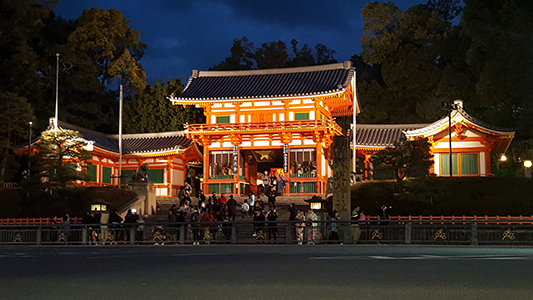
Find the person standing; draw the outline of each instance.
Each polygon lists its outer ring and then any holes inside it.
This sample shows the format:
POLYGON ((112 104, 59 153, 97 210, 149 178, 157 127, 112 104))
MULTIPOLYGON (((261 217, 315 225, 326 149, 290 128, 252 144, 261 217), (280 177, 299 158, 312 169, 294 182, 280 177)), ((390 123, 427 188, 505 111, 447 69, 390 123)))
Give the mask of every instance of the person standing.
POLYGON ((234 196, 230 194, 229 199, 227 202, 228 216, 228 220, 235 221, 236 214, 237 204, 236 200, 232 197, 234 196))
POLYGON ((206 198, 202 190, 199 190, 198 195, 198 208, 200 212, 204 212, 206 207, 206 198))
POLYGON ((242 215, 242 219, 245 219, 245 217, 248 213, 250 209, 250 207, 248 203, 248 199, 245 199, 243 204, 241 205, 242 215))
POLYGON ((220 199, 219 199, 221 204, 227 204, 227 198, 223 195, 225 194, 221 193, 220 199))
POLYGON ((361 233, 360 228, 358 223, 360 218, 360 207, 358 206, 356 207, 355 207, 352 213, 351 221, 352 233, 352 237, 353 243, 358 243, 356 242, 360 239, 361 233))
POLYGON ((289 217, 289 221, 291 221, 295 220, 298 213, 298 210, 296 208, 295 203, 292 203, 289 208, 289 213, 290 213, 289 217))
POLYGON ((329 216, 329 222, 330 220, 329 227, 329 231, 328 240, 334 241, 338 241, 339 239, 337 228, 337 222, 336 224, 337 216, 337 212, 335 209, 329 216))
POLYGON ((114 239, 114 243, 116 244, 118 240, 122 240, 123 239, 123 235, 122 228, 121 230, 123 218, 118 215, 118 210, 116 209, 109 215, 108 222, 111 223, 111 227, 113 232, 114 239))
POLYGON ((265 236, 264 237, 265 232, 264 228, 265 224, 264 223, 265 219, 265 215, 264 215, 262 210, 255 210, 254 213, 253 222, 254 220, 253 228, 254 226, 254 232, 253 236, 258 240, 264 240, 265 236))
POLYGON ((276 179, 277 183, 277 193, 278 195, 282 195, 285 187, 285 183, 290 182, 285 176, 281 173, 281 171, 276 179))
POLYGON ((134 225, 132 224, 136 224, 139 217, 137 214, 135 209, 129 209, 124 219, 124 223, 126 224, 126 240, 130 240, 130 239, 132 236, 132 230, 136 229, 134 225))
POLYGON ((249 195, 249 199, 248 203, 250 207, 250 216, 253 216, 253 212, 254 208, 253 210, 255 203, 255 196, 253 192, 250 192, 249 195))
POLYGON ((278 217, 276 213, 275 209, 272 209, 267 213, 266 218, 269 222, 267 225, 268 229, 268 242, 270 243, 272 237, 274 239, 274 243, 276 243, 277 237, 276 238, 277 228, 277 223, 275 223, 278 217))
POLYGON ((304 231, 305 223, 304 223, 306 219, 304 214, 303 211, 298 210, 295 220, 298 221, 295 225, 296 229, 296 239, 298 243, 298 245, 302 245, 304 236, 304 231))
POLYGON ((311 221, 311 225, 308 229, 308 245, 314 245, 315 243, 318 239, 319 234, 318 229, 318 224, 315 222, 319 219, 315 212, 311 209, 308 210, 307 219, 309 221, 311 221))
POLYGON ((274 192, 269 193, 267 196, 269 208, 269 210, 275 210, 276 208, 276 192, 272 191, 274 192))
POLYGON ((193 245, 200 245, 199 240, 201 239, 199 226, 200 216, 199 208, 198 206, 194 206, 191 213, 191 224, 193 239, 193 245))
POLYGON ((268 173, 268 170, 265 170, 264 173, 263 178, 264 194, 268 196, 272 189, 272 182, 270 177, 268 173))

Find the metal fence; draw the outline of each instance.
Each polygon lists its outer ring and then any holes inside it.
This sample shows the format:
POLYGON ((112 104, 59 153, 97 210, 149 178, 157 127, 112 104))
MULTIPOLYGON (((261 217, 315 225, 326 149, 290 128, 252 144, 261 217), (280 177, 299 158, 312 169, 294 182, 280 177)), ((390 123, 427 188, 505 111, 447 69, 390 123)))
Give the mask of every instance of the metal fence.
POLYGON ((299 223, 293 221, 263 222, 243 222, 181 223, 157 223, 117 224, 71 225, 65 228, 58 225, 10 225, 0 226, 0 245, 129 245, 161 245, 178 244, 182 245, 211 244, 263 244, 267 243, 290 244, 379 244, 461 245, 533 245, 533 226, 524 224, 485 224, 485 222, 438 222, 403 222, 382 220, 360 223, 323 221, 299 223))

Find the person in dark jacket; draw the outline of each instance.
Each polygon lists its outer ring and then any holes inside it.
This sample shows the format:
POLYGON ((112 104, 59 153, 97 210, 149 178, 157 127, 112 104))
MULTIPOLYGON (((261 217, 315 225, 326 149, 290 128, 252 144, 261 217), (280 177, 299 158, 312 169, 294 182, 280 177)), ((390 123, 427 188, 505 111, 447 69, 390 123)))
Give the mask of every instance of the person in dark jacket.
POLYGON ((275 223, 278 217, 276 213, 275 209, 271 209, 267 214, 267 216, 266 217, 269 222, 267 225, 268 229, 268 240, 270 244, 271 238, 275 239, 274 240, 274 243, 276 243, 277 223, 275 223))
POLYGON ((125 227, 127 228, 125 233, 126 235, 126 240, 129 240, 131 236, 131 232, 130 232, 135 225, 133 224, 136 224, 139 217, 137 214, 135 209, 129 209, 124 219, 124 224, 126 224, 125 227))
POLYGON ((273 191, 267 195, 268 202, 269 208, 269 210, 275 210, 276 208, 276 196, 277 196, 276 192, 273 191))
POLYGON ((237 206, 237 202, 233 197, 233 195, 230 195, 228 200, 227 203, 228 216, 228 220, 235 221, 236 212, 237 206))
POLYGON ((295 220, 298 213, 298 211, 295 205, 295 203, 292 203, 289 208, 290 215, 289 216, 289 221, 293 221, 295 220))
POLYGON ((122 225, 123 218, 119 216, 118 211, 116 208, 109 216, 108 222, 111 224, 111 228, 113 233, 115 245, 118 240, 122 240, 123 238, 122 225))
POLYGON ((264 215, 262 210, 255 210, 254 213, 253 222, 254 220, 253 228, 254 226, 254 232, 253 236, 258 240, 264 240, 265 238, 265 225, 264 223, 265 219, 265 215, 264 215))

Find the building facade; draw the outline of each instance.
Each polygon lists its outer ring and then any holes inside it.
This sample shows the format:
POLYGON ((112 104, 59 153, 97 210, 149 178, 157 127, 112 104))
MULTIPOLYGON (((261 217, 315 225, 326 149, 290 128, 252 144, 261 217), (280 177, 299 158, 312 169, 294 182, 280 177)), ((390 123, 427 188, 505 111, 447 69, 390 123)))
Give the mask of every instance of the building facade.
POLYGON ((184 183, 188 175, 192 174, 202 159, 202 155, 195 143, 186 138, 183 131, 173 132, 138 134, 122 134, 122 157, 121 174, 119 174, 119 134, 106 134, 90 130, 59 121, 58 126, 59 130, 66 129, 78 131, 88 143, 87 149, 91 154, 90 164, 86 166, 88 175, 92 177, 92 181, 76 183, 81 185, 96 186, 118 186, 121 179, 121 184, 126 184, 131 178, 134 172, 143 164, 149 164, 148 178, 154 183, 154 191, 158 197, 177 197, 180 188, 184 183))
POLYGON ((364 168, 365 178, 374 179, 373 168, 370 159, 372 155, 378 151, 392 146, 403 138, 411 139, 426 138, 431 145, 430 149, 434 156, 434 164, 430 172, 438 176, 450 176, 450 145, 451 147, 452 169, 451 176, 462 176, 466 177, 479 176, 492 176, 491 169, 491 156, 499 157, 507 150, 516 132, 510 129, 493 126, 469 115, 464 109, 462 100, 454 100, 457 110, 451 111, 451 119, 447 116, 431 124, 358 124, 356 134, 357 144, 356 148, 359 157, 364 157, 364 168), (449 132, 451 122, 451 137, 449 132))
POLYGON ((185 131, 186 136, 203 147, 203 193, 224 193, 240 195, 261 192, 257 181, 262 179, 262 172, 281 172, 291 181, 284 189, 284 194, 325 194, 327 180, 332 174, 328 152, 334 136, 342 135, 342 129, 335 121, 335 117, 350 115, 359 110, 354 96, 355 86, 355 70, 349 62, 335 64, 309 67, 242 71, 194 71, 184 91, 178 95, 172 95, 169 99, 174 105, 194 105, 203 109, 206 117, 206 124, 188 124, 185 131))

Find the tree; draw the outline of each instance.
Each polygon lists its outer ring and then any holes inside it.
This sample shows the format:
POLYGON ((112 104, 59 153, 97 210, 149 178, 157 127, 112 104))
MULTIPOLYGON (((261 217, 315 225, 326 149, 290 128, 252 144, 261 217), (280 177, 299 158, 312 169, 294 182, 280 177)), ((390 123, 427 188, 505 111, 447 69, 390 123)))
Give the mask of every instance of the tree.
POLYGON ((288 58, 287 48, 285 43, 281 41, 276 42, 272 41, 272 42, 262 44, 262 47, 255 50, 255 58, 258 69, 263 69, 282 68, 287 60, 288 58))
POLYGON ((533 121, 530 116, 533 112, 533 104, 531 100, 531 86, 533 86, 533 59, 530 52, 533 47, 533 2, 529 1, 513 0, 502 1, 492 0, 487 1, 473 0, 465 0, 466 5, 461 23, 463 29, 463 35, 472 41, 467 53, 467 63, 472 72, 474 79, 472 103, 476 110, 476 116, 490 121, 495 125, 517 128, 517 139, 533 139, 533 121))
POLYGON ((92 77, 100 80, 107 88, 116 90, 119 84, 124 85, 126 95, 130 95, 143 92, 146 85, 146 74, 138 62, 142 57, 147 45, 140 41, 140 32, 129 27, 130 21, 125 18, 120 11, 113 9, 101 10, 98 6, 83 11, 82 15, 78 20, 78 26, 68 39, 68 47, 79 56, 79 60, 92 62, 93 68, 83 70, 83 72, 92 72, 92 77))
POLYGON ((289 52, 285 42, 281 41, 272 41, 267 43, 263 43, 260 48, 255 49, 254 44, 245 37, 241 39, 235 39, 231 51, 231 56, 227 58, 219 64, 212 67, 210 70, 238 70, 267 69, 289 67, 309 66, 333 63, 338 62, 334 57, 335 51, 327 48, 325 45, 319 44, 314 47, 314 50, 305 43, 300 50, 298 47, 298 42, 294 39, 291 40, 291 47, 292 53, 289 52))
POLYGON ((234 39, 232 48, 231 49, 231 56, 227 58, 219 64, 212 67, 208 70, 248 70, 252 69, 253 65, 254 52, 253 47, 254 49, 253 43, 249 42, 247 38, 243 37, 242 39, 234 39))
POLYGON ((27 144, 29 132, 28 127, 30 122, 34 122, 33 110, 24 97, 19 96, 18 94, 9 92, 5 93, 0 92, 0 182, 14 177, 14 172, 18 171, 20 167, 15 158, 15 149, 22 144, 27 144))
POLYGON ((443 100, 463 98, 468 81, 466 76, 464 76, 460 58, 464 59, 465 47, 457 47, 454 52, 449 50, 450 43, 457 41, 458 31, 445 19, 441 17, 443 13, 426 5, 414 6, 403 12, 393 4, 370 2, 362 11, 364 33, 361 38, 362 48, 362 57, 365 63, 373 66, 372 77, 363 78, 364 84, 359 80, 358 85, 361 102, 365 109, 366 116, 361 116, 369 123, 381 122, 390 123, 419 123, 433 121, 441 115, 437 105, 443 100))
POLYGON ((378 151, 372 158, 373 163, 377 165, 384 165, 392 169, 394 174, 394 177, 399 186, 401 186, 401 181, 409 175, 419 174, 428 175, 429 173, 429 167, 433 165, 432 155, 430 152, 430 145, 427 139, 408 140, 404 139, 402 141, 395 143, 393 147, 388 147, 384 150, 378 151))
POLYGON ((204 117, 201 111, 193 106, 185 106, 174 105, 166 98, 171 94, 180 94, 183 88, 183 82, 181 78, 178 79, 171 79, 164 83, 156 82, 156 84, 150 87, 140 96, 131 101, 126 102, 124 108, 124 131, 130 133, 142 133, 155 132, 176 131, 183 130, 183 124, 188 123, 199 123, 204 121, 204 117))
POLYGON ((39 172, 37 176, 41 178, 45 178, 45 182, 50 185, 58 185, 63 188, 71 181, 80 180, 89 180, 90 178, 85 169, 88 161, 91 157, 90 153, 84 148, 88 145, 79 132, 71 130, 49 130, 41 133, 40 142, 37 147, 38 154, 37 160, 39 163, 39 172))

